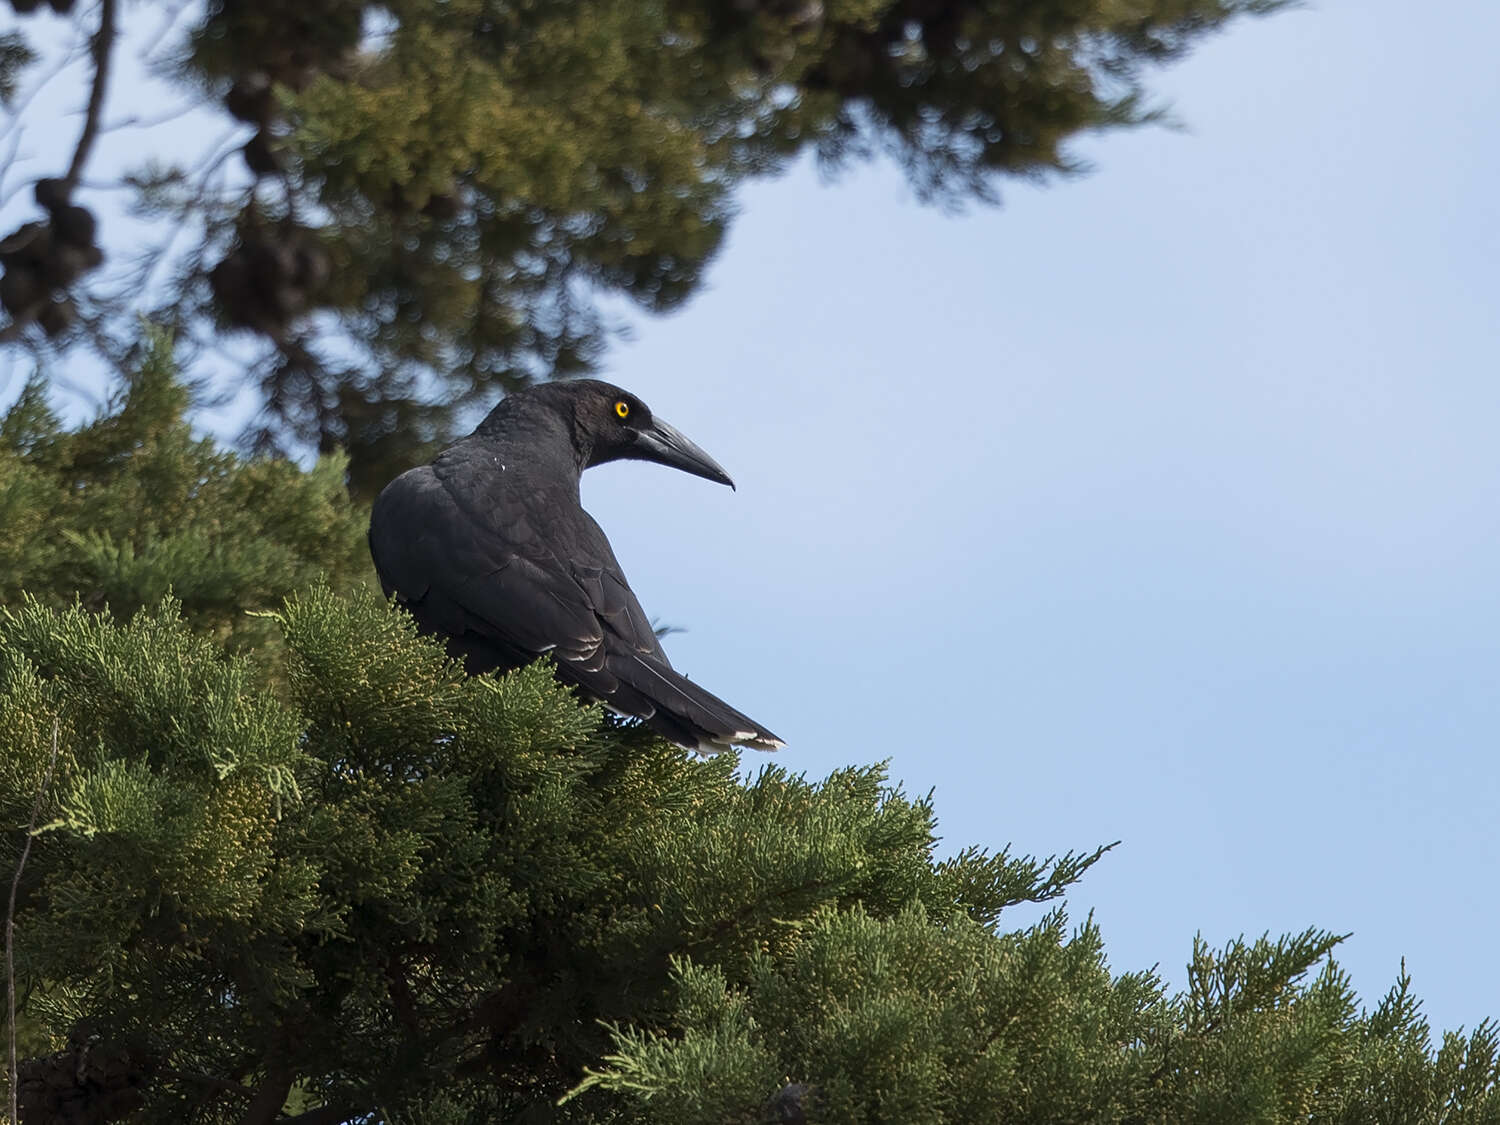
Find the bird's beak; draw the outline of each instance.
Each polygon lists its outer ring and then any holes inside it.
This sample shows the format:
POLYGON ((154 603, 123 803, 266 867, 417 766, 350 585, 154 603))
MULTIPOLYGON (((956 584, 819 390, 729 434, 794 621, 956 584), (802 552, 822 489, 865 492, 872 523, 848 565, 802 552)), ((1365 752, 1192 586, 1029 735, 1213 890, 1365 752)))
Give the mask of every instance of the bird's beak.
POLYGON ((650 426, 637 432, 635 457, 652 461, 735 488, 733 481, 718 463, 694 443, 666 422, 654 418, 650 426))

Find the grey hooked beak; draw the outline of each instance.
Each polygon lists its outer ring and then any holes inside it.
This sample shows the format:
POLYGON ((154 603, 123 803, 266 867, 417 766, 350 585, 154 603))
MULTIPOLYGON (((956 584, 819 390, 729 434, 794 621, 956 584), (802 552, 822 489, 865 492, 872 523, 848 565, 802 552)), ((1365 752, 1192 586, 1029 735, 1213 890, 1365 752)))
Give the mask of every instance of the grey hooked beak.
POLYGON ((734 482, 717 462, 698 446, 669 424, 654 417, 650 427, 637 431, 636 456, 641 459, 653 461, 734 488, 734 482))

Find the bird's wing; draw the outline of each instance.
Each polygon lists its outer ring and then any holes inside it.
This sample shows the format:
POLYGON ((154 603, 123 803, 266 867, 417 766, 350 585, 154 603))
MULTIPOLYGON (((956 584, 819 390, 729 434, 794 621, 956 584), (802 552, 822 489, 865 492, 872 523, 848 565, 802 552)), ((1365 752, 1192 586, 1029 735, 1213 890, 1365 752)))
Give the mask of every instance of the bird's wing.
POLYGON ((606 695, 617 686, 604 668, 610 651, 661 654, 648 619, 621 574, 601 530, 581 511, 562 542, 587 563, 561 559, 550 544, 557 536, 540 534, 538 507, 526 504, 503 505, 482 521, 472 518, 431 470, 417 469, 406 473, 381 493, 372 512, 370 546, 384 589, 407 605, 425 628, 459 638, 470 633, 501 645, 499 664, 515 663, 551 652, 587 689, 606 695))
POLYGON ((627 583, 605 535, 585 512, 574 507, 564 519, 543 505, 501 504, 481 521, 466 513, 435 475, 419 468, 404 475, 382 492, 372 513, 370 545, 386 594, 396 593, 424 628, 457 639, 457 648, 486 668, 515 666, 548 652, 555 658, 559 674, 620 713, 640 717, 682 745, 711 750, 737 744, 775 750, 782 741, 672 668, 647 617, 627 583))
POLYGON ((425 561, 437 548, 436 537, 441 526, 429 515, 446 500, 444 491, 429 466, 407 471, 390 483, 378 496, 373 506, 368 541, 377 572, 386 596, 396 595, 403 603, 420 604, 430 590, 429 569, 425 561))
POLYGON ((605 662, 599 672, 615 685, 601 697, 616 710, 650 720, 653 726, 680 744, 705 749, 722 749, 738 743, 773 750, 784 744, 740 712, 673 669, 643 609, 626 582, 606 536, 588 514, 580 511, 581 522, 575 526, 581 537, 575 548, 574 557, 598 560, 598 565, 571 564, 571 571, 605 629, 601 646, 605 662))

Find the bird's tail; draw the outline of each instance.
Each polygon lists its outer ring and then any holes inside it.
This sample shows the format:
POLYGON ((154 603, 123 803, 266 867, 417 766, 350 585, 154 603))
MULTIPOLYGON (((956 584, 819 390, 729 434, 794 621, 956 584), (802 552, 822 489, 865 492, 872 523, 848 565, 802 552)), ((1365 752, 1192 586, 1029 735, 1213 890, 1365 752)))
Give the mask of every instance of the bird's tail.
POLYGON ((651 708, 648 715, 643 708, 637 713, 651 728, 670 740, 701 753, 715 753, 737 746, 769 751, 781 750, 786 743, 756 722, 663 663, 650 658, 638 656, 609 663, 609 671, 651 708))

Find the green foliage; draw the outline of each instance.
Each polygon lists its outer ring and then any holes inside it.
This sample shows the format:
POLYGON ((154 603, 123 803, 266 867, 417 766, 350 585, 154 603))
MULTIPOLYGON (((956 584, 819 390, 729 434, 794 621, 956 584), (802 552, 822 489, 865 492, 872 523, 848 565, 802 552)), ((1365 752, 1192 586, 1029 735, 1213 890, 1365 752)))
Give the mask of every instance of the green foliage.
POLYGON ((245 460, 193 435, 185 417, 190 395, 175 375, 168 342, 158 337, 105 412, 91 424, 65 432, 47 405, 44 384, 34 378, 0 421, 0 579, 0 604, 16 604, 23 591, 58 606, 77 599, 90 610, 107 607, 125 617, 173 592, 191 621, 243 650, 263 643, 275 629, 245 611, 275 606, 288 593, 325 575, 341 587, 365 579, 369 569, 364 534, 366 516, 347 499, 342 456, 328 455, 306 473, 290 462, 265 458, 245 460))
POLYGON ((1500 1123, 1500 1034, 1493 1023, 1434 1042, 1405 975, 1373 1010, 1362 1010, 1331 956, 1340 938, 1321 931, 1193 948, 1184 993, 1172 995, 1154 972, 1114 971, 1092 919, 1071 927, 1061 906, 1025 929, 1007 928, 1012 906, 1058 900, 1107 849, 1038 858, 971 849, 940 860, 931 797, 909 798, 876 767, 842 769, 817 782, 772 765, 747 775, 732 755, 700 760, 577 701, 543 662, 502 677, 470 678, 402 612, 353 579, 358 519, 338 490, 337 468, 247 463, 191 438, 180 419, 185 397, 159 343, 112 412, 72 433, 62 432, 34 386, 0 423, 0 511, 21 533, 4 541, 0 644, 0 870, 16 871, 35 804, 42 810, 19 885, 16 936, 25 1125, 120 1121, 229 1125, 478 1125, 491 1121, 687 1125, 968 1125, 972 1123, 1500 1123), (266 551, 264 563, 214 562, 229 551, 266 551), (151 544, 192 536, 204 547, 153 551, 151 544), (345 589, 303 581, 324 569, 345 589))
MULTIPOLYGON (((171 286, 146 285, 158 260, 150 253, 89 290, 83 310, 131 335, 132 318, 144 311, 204 348, 227 328, 253 333, 264 349, 248 374, 268 405, 253 436, 266 448, 348 448, 355 493, 367 496, 451 432, 465 409, 532 378, 574 375, 595 365, 608 334, 596 298, 623 295, 649 310, 674 309, 695 292, 733 217, 735 190, 747 177, 776 174, 804 154, 836 169, 886 152, 904 168, 920 197, 949 206, 995 199, 1005 178, 1052 179, 1081 170, 1073 145, 1082 133, 1141 125, 1157 116, 1144 76, 1235 19, 1284 7, 1284 0, 666 0, 647 4, 613 0, 212 0, 189 8, 177 99, 224 111, 256 131, 244 147, 242 177, 217 177, 211 152, 196 164, 168 165, 148 150, 130 176, 144 213, 185 240, 171 286)), ((47 223, 18 231, 5 260, 9 340, 34 321, 62 345, 107 346, 110 333, 83 332, 69 303, 55 300, 98 260, 57 250, 70 211, 50 207, 47 223)), ((108 5, 124 28, 153 19, 149 6, 108 5)), ((0 46, 0 95, 13 66, 0 46)))
MULTIPOLYGON (((470 678, 373 594, 310 590, 277 611, 287 667, 269 688, 191 627, 172 600, 120 624, 81 609, 27 603, 0 616, 0 728, 5 730, 0 817, 23 825, 48 761, 53 720, 61 731, 58 764, 22 886, 17 971, 34 990, 26 1014, 57 1044, 83 1022, 98 1041, 133 1044, 151 1120, 238 1122, 258 1091, 331 1121, 450 1122, 761 1122, 790 1082, 810 1122, 1500 1121, 1495 1029, 1446 1038, 1435 1053, 1404 978, 1376 1010, 1361 1013, 1329 954, 1339 939, 1320 931, 1194 951, 1187 993, 1172 997, 1153 973, 1112 973, 1093 924, 1070 929, 1062 910, 1019 932, 999 925, 1007 906, 1057 896, 1101 853, 1042 862, 970 852, 937 861, 932 806, 889 787, 880 768, 842 770, 817 783, 772 766, 746 778, 729 755, 700 761, 581 705, 539 664, 502 678, 470 678)), ((13 864, 20 840, 10 833, 0 859, 13 864)))
MULTIPOLYGON (((540 1113, 603 1055, 604 1025, 666 1012, 669 965, 688 956, 743 982, 762 972, 766 957, 793 955, 826 911, 893 919, 928 898, 935 916, 985 934, 966 917, 999 909, 995 895, 954 899, 932 862, 932 810, 884 787, 879 769, 844 771, 817 785, 772 767, 745 783, 729 757, 699 761, 580 707, 541 664, 499 680, 469 678, 372 594, 345 600, 323 590, 291 599, 279 615, 288 647, 287 700, 252 686, 244 660, 225 659, 187 627, 173 602, 120 626, 75 607, 57 612, 32 602, 0 619, 6 709, 29 717, 13 754, 4 815, 16 823, 37 787, 50 719, 61 722, 63 748, 48 819, 26 872, 24 975, 55 983, 42 1017, 58 1037, 80 1018, 117 1039, 149 1042, 158 1067, 199 1078, 253 1075, 266 1082, 283 1067, 326 1102, 407 1112, 455 1095, 455 1082, 496 1111, 540 1113)), ((194 1079, 159 1083, 160 1102, 186 1114, 194 1079)), ((614 1100, 582 1097, 560 1119, 595 1120, 614 1100)), ((204 1110, 201 1120, 233 1120, 233 1102, 204 1110)))

